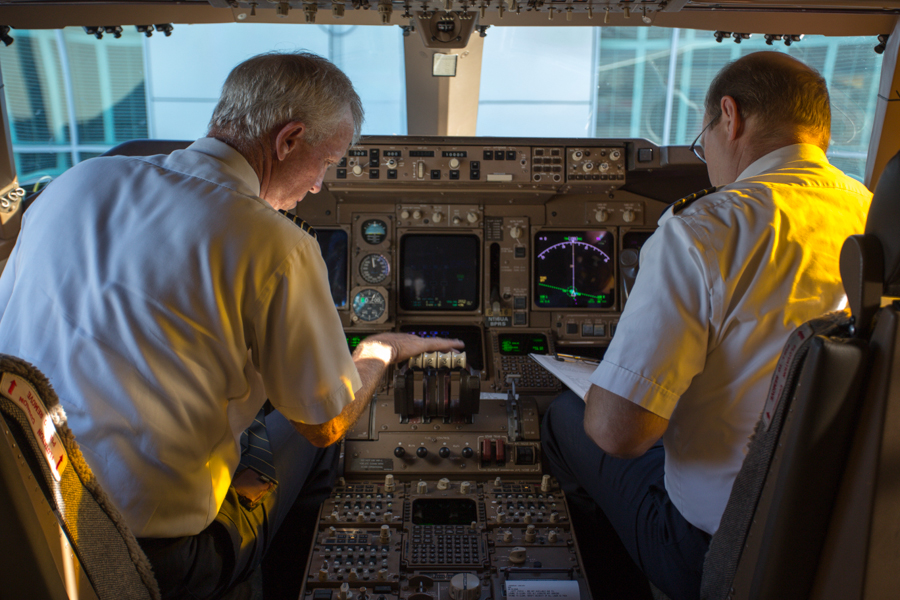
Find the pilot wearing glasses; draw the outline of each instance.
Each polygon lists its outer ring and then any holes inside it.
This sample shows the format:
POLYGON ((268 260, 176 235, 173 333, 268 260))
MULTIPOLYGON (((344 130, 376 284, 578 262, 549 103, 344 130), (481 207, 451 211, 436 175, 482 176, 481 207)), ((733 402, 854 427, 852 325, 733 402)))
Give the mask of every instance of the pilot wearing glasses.
POLYGON ((831 115, 826 81, 810 67, 780 52, 758 52, 727 65, 718 73, 707 92, 702 130, 690 148, 706 164, 713 188, 673 204, 659 219, 659 228, 643 247, 639 274, 605 357, 591 378, 593 384, 584 400, 569 392, 553 402, 544 419, 544 451, 575 513, 594 522, 592 531, 614 530, 605 553, 616 544, 656 586, 674 600, 699 597, 703 559, 719 523, 760 413, 782 348, 792 331, 808 320, 843 307, 845 298, 839 272, 839 253, 846 237, 863 232, 871 194, 864 186, 828 163, 825 153, 830 141, 831 115))

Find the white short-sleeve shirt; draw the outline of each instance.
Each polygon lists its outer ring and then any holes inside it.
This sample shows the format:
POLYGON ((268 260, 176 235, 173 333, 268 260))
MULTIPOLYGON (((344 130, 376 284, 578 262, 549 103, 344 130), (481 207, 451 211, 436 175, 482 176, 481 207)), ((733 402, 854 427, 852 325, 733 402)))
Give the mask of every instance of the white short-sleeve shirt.
POLYGON ((215 518, 239 461, 241 435, 267 398, 289 419, 317 425, 337 416, 361 385, 330 293, 326 268, 316 240, 260 199, 258 177, 242 155, 222 142, 207 137, 172 155, 97 158, 79 164, 54 181, 26 212, 18 241, 0 280, 0 349, 33 363, 47 375, 59 396, 86 461, 138 537, 172 537, 199 533, 215 518))
POLYGON ((711 534, 716 531, 746 450, 747 443, 764 404, 768 386, 782 348, 792 330, 806 321, 843 306, 845 298, 839 272, 839 253, 846 237, 863 232, 871 194, 863 185, 831 166, 820 148, 801 143, 779 149, 755 161, 734 182, 694 202, 679 213, 664 212, 657 230, 642 248, 639 273, 606 355, 590 381, 670 421, 664 437, 666 489, 675 506, 690 523, 711 534))

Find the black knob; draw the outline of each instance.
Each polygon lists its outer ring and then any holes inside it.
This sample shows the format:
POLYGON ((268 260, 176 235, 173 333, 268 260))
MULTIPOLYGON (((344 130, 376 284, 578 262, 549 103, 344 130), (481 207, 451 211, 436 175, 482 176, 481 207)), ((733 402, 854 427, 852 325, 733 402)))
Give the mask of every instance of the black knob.
POLYGON ((394 449, 393 453, 394 453, 395 457, 402 458, 405 454, 405 449, 399 446, 394 449))
POLYGON ((474 454, 474 450, 470 447, 464 447, 461 453, 464 458, 471 458, 474 454))
POLYGON ((419 458, 423 458, 427 457, 428 453, 427 447, 423 447, 421 446, 416 449, 416 454, 419 458))
POLYGON ((446 459, 450 457, 451 453, 450 449, 447 447, 441 447, 438 453, 441 458, 446 459))

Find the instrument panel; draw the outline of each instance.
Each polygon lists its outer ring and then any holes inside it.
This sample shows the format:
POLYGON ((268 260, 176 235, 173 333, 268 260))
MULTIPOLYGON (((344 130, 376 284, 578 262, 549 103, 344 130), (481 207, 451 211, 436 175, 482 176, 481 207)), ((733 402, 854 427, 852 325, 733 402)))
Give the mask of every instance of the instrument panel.
POLYGON ((644 140, 432 138, 363 138, 326 177, 322 193, 308 196, 294 211, 317 229, 333 297, 351 351, 367 336, 387 330, 463 340, 466 354, 427 353, 391 370, 375 395, 368 412, 343 440, 343 476, 320 511, 300 598, 318 600, 485 600, 550 597, 590 600, 595 583, 583 568, 575 529, 564 495, 544 469, 539 415, 564 386, 529 355, 563 353, 601 359, 612 338, 639 263, 639 253, 667 204, 708 185, 705 167, 685 148, 659 148, 644 140))
POLYGON ((408 331, 423 335, 451 335, 465 339, 470 363, 477 366, 485 393, 508 390, 508 375, 519 375, 518 390, 552 395, 561 389, 559 382, 527 357, 530 352, 563 352, 599 358, 614 335, 640 250, 667 204, 707 184, 705 168, 684 148, 660 148, 644 140, 623 140, 369 137, 352 147, 336 168, 327 171, 322 193, 308 196, 295 211, 316 228, 329 271, 332 293, 351 347, 373 332, 408 331))

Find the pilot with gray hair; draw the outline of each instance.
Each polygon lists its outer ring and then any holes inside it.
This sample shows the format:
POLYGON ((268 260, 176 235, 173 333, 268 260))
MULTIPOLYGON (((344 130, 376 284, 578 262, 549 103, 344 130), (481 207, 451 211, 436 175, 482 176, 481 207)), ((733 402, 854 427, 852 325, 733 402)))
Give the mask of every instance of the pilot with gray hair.
POLYGON ((315 511, 330 491, 338 456, 336 445, 366 409, 388 366, 424 352, 461 349, 462 342, 388 333, 367 337, 350 355, 329 288, 327 270, 312 228, 281 213, 321 189, 325 170, 339 161, 361 132, 363 106, 349 79, 329 61, 308 53, 272 53, 254 57, 237 66, 227 78, 207 136, 169 155, 99 157, 74 166, 46 188, 25 214, 19 238, 0 280, 0 349, 39 366, 56 389, 87 463, 148 555, 164 598, 216 598, 255 572, 285 519, 305 506, 315 511))
MULTIPOLYGON (((830 140, 831 112, 825 80, 810 67, 780 52, 757 52, 727 65, 714 78, 706 97, 702 130, 692 148, 707 167, 712 187, 673 204, 659 219, 659 226, 641 250, 639 272, 607 352, 591 378, 592 385, 583 400, 570 392, 555 399, 543 420, 544 453, 584 531, 607 532, 604 564, 613 564, 609 555, 627 556, 621 564, 639 570, 673 600, 699 598, 703 562, 712 535, 716 532, 763 404, 781 349, 794 329, 810 319, 843 307, 845 297, 839 273, 839 252, 846 237, 863 232, 871 194, 864 186, 829 164, 825 154, 830 140)), ((622 590, 618 597, 629 597, 636 589, 622 590)))

